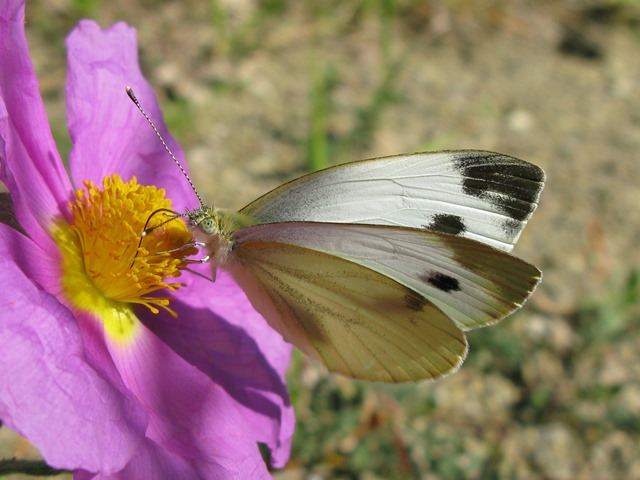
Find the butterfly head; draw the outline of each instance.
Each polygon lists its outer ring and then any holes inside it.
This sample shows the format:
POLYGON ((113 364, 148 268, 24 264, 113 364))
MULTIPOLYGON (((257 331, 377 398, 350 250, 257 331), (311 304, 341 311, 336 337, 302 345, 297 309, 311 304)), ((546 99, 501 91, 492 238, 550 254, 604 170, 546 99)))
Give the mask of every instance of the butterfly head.
POLYGON ((191 228, 197 233, 206 236, 212 236, 220 233, 220 216, 217 209, 211 206, 201 206, 201 207, 193 210, 187 211, 185 215, 191 228))

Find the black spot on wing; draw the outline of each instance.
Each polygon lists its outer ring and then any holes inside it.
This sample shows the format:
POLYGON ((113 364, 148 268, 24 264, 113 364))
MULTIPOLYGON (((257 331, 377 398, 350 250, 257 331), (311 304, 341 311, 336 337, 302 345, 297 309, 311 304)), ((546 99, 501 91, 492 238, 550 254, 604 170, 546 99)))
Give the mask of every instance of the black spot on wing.
POLYGON ((465 232, 466 228, 462 218, 460 216, 449 214, 435 214, 432 221, 428 224, 423 226, 423 228, 436 232, 458 235, 465 232))
POLYGON ((502 222, 501 227, 507 236, 511 238, 515 238, 519 231, 523 228, 522 223, 518 220, 513 219, 509 218, 502 222))
POLYGON ((431 271, 417 277, 424 282, 444 292, 448 293, 454 291, 460 291, 461 289, 459 280, 455 278, 440 272, 435 271, 431 271))
POLYGON ((418 312, 423 310, 426 305, 430 303, 428 300, 418 293, 406 287, 406 293, 404 297, 405 306, 409 309, 418 312))
POLYGON ((526 220, 537 206, 537 201, 545 179, 544 172, 538 167, 527 162, 505 155, 479 152, 475 153, 471 152, 466 156, 456 159, 455 166, 463 178, 462 185, 463 191, 467 194, 488 201, 505 214, 516 220, 526 220))

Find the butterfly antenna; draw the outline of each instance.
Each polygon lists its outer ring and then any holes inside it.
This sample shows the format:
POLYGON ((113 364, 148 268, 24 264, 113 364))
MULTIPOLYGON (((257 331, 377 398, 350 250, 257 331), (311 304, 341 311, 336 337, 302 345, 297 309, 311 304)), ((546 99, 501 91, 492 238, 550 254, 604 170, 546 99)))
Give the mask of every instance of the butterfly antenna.
POLYGON ((177 159, 167 144, 159 131, 151 119, 141 105, 135 94, 131 88, 127 85, 126 89, 126 93, 142 114, 150 125, 161 142, 165 149, 179 168, 190 185, 196 196, 201 206, 204 206, 203 202, 195 186, 186 171, 177 159))

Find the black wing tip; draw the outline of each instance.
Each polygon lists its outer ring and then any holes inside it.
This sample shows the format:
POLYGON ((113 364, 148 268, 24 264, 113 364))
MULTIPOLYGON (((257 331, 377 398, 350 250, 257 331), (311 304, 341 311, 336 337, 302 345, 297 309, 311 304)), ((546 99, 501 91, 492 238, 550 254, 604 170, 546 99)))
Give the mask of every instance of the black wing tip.
POLYGON ((544 171, 539 167, 523 160, 500 153, 484 151, 458 151, 454 162, 455 168, 462 177, 462 188, 465 193, 492 203, 496 208, 512 219, 522 222, 526 222, 535 210, 546 179, 544 171))
POLYGON ((467 169, 474 168, 478 171, 494 171, 497 169, 510 175, 542 184, 546 181, 546 174, 542 168, 530 162, 505 154, 491 151, 477 150, 458 150, 449 152, 456 155, 456 165, 458 169, 466 171, 467 169))

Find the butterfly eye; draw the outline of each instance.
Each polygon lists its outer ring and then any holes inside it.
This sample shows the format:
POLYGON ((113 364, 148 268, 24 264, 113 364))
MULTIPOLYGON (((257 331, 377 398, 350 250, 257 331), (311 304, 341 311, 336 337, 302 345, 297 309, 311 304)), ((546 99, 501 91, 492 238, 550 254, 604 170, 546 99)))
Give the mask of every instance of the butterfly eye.
POLYGON ((197 224, 198 228, 204 233, 210 235, 217 233, 217 229, 216 224, 212 218, 210 217, 205 217, 197 224))

